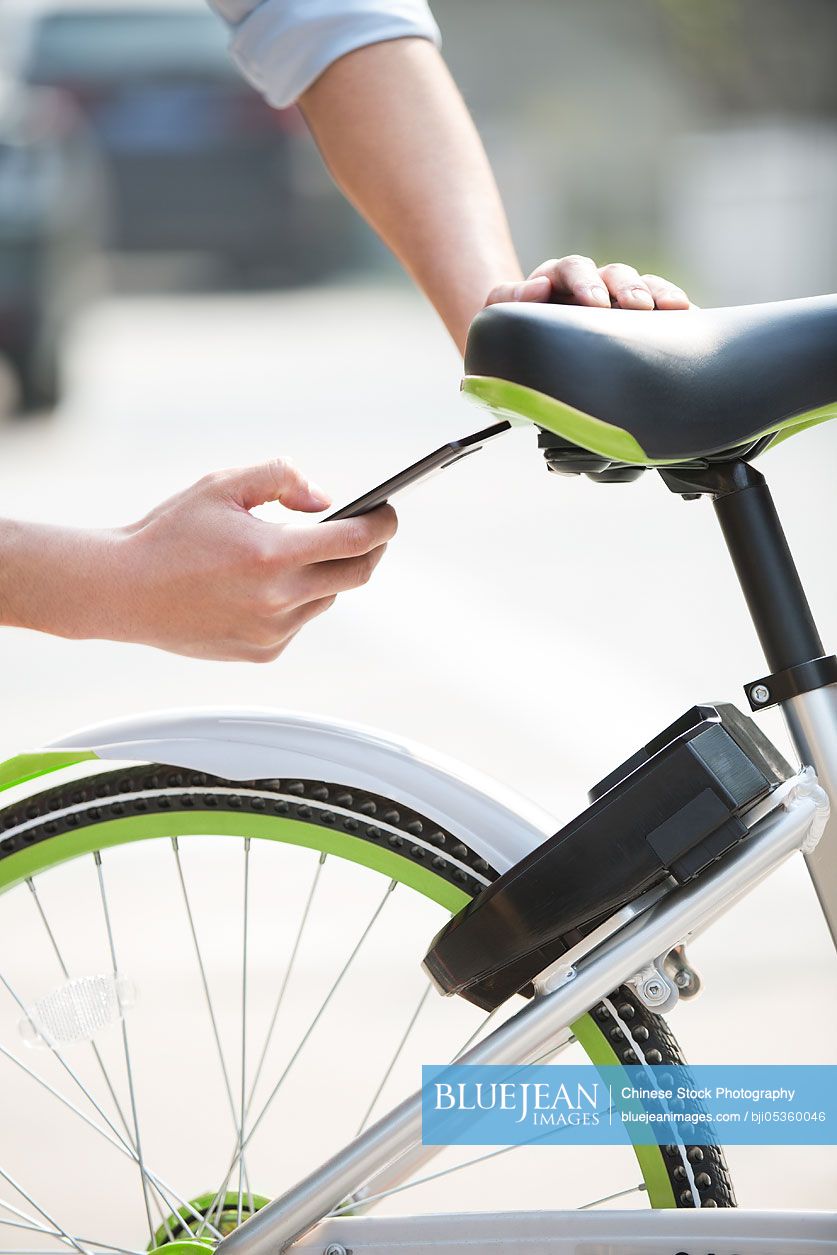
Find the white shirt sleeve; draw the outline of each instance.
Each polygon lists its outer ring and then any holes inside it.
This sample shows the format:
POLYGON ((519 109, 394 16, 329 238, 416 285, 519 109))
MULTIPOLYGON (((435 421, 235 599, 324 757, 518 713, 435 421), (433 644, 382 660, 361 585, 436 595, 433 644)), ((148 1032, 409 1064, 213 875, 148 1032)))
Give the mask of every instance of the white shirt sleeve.
POLYGON ((273 106, 282 107, 290 105, 338 58, 363 46, 405 37, 421 37, 440 44, 440 34, 426 0, 208 0, 232 30, 230 53, 247 78, 273 106))

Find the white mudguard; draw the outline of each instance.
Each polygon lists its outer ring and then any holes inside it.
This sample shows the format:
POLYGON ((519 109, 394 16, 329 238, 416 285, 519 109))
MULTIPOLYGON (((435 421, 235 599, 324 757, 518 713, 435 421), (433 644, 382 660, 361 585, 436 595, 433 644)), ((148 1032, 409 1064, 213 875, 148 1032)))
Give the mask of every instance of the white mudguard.
POLYGON ((310 778, 367 790, 408 806, 456 835, 500 873, 513 865, 560 827, 555 818, 476 771, 442 757, 415 744, 354 725, 271 710, 204 710, 162 712, 85 728, 54 743, 48 748, 90 750, 103 760, 156 762, 200 771, 232 780, 310 778))

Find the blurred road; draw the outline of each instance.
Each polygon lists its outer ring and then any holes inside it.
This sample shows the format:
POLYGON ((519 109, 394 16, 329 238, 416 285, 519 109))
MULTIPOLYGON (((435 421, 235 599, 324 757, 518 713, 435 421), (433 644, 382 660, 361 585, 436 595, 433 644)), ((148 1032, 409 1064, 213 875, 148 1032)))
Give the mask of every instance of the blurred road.
MULTIPOLYGON (((3 756, 37 746, 78 725, 163 706, 269 704, 324 713, 401 732, 483 768, 567 819, 584 804, 584 789, 690 704, 722 697, 744 704, 740 686, 764 667, 709 507, 673 499, 653 476, 612 488, 546 475, 530 432, 516 431, 484 453, 403 498, 400 532, 371 586, 340 599, 278 662, 266 668, 203 663, 100 642, 70 643, 4 629, 0 638, 3 662, 0 750, 3 756)), ((3 515, 98 526, 126 523, 208 470, 288 454, 342 502, 442 442, 480 426, 484 417, 457 397, 459 363, 430 310, 406 289, 338 288, 270 296, 113 299, 89 315, 68 346, 69 394, 60 414, 0 428, 0 501, 3 515)), ((674 1026, 694 1062, 835 1062, 837 964, 801 863, 794 863, 761 888, 693 949, 707 988, 698 1005, 677 1011, 674 1026)), ((806 432, 763 460, 825 635, 837 631, 837 594, 831 545, 837 524, 834 482, 837 423, 806 432)), ((744 1151, 730 1153, 741 1201, 751 1205, 833 1205, 837 1172, 835 1151, 744 1151)), ((776 720, 764 719, 768 732, 783 736, 776 720)))

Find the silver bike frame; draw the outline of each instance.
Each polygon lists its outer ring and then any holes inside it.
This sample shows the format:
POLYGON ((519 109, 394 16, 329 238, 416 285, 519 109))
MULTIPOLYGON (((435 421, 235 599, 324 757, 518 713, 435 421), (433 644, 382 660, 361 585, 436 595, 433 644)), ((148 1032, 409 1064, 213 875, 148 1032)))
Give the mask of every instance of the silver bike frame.
MULTIPOLYGON (((828 796, 818 783, 815 771, 808 766, 750 814, 751 834, 735 851, 700 878, 676 889, 577 963, 561 987, 534 1000, 460 1058, 463 1063, 523 1063, 542 1056, 570 1024, 614 990, 682 942, 700 932, 796 851, 804 850, 817 877, 826 882, 833 852, 817 855, 816 847, 822 843, 830 811, 828 796)), ((316 1170, 226 1238, 217 1249, 228 1255, 276 1255, 304 1236, 374 1174, 379 1188, 384 1170, 406 1154, 421 1141, 421 1092, 405 1100, 316 1170)), ((797 742, 801 754, 811 755, 827 780, 837 751, 837 720, 833 698, 806 708, 807 742, 797 742)), ((824 911, 830 907, 831 893, 827 884, 823 893, 817 885, 824 911)), ((404 1218, 401 1223, 407 1230, 412 1219, 404 1218)), ((514 1237, 508 1236, 509 1249, 514 1249, 514 1237)), ((834 823, 828 838, 834 843, 834 823)))
MULTIPOLYGON (((813 765, 822 786, 831 799, 837 798, 837 684, 796 696, 783 705, 783 714, 801 763, 813 765)), ((807 866, 837 950, 837 821, 833 814, 823 838, 812 852, 806 855, 807 866)))
POLYGON ((295 1254, 379 1255, 390 1252, 400 1255, 474 1255, 474 1251, 503 1251, 535 1255, 669 1255, 682 1251, 718 1255, 833 1255, 837 1246, 837 1219, 826 1212, 749 1212, 736 1209, 698 1209, 689 1211, 615 1210, 536 1211, 500 1213, 431 1215, 413 1217, 333 1218, 325 1221, 292 1248, 295 1254))
POLYGON ((837 1246, 837 1219, 826 1212, 748 1212, 735 1209, 699 1209, 688 1211, 618 1210, 497 1212, 417 1216, 405 1222, 401 1217, 337 1218, 326 1220, 293 1248, 294 1253, 372 1255, 397 1251, 398 1255, 474 1255, 474 1251, 502 1251, 540 1255, 669 1255, 675 1252, 710 1252, 714 1255, 833 1255, 837 1246))

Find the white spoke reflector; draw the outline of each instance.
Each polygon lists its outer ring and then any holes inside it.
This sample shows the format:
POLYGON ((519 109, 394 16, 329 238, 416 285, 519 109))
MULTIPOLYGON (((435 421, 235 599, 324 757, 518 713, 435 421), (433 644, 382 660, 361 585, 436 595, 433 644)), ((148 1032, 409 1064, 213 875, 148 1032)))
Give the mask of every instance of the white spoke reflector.
POLYGON ((125 1013, 135 1003, 135 992, 131 982, 115 973, 71 979, 27 1008, 27 1015, 20 1021, 19 1030, 27 1044, 47 1046, 52 1043, 66 1045, 92 1041, 101 1030, 123 1018, 125 1013))

